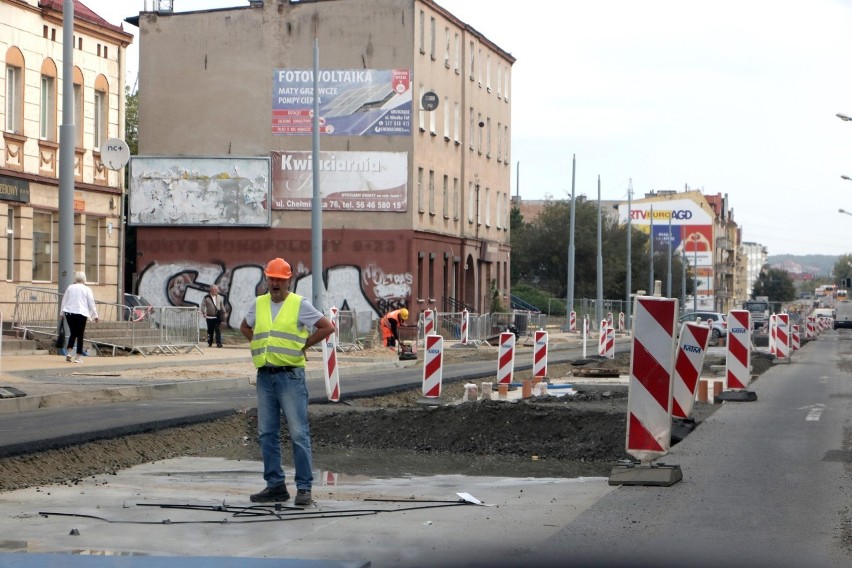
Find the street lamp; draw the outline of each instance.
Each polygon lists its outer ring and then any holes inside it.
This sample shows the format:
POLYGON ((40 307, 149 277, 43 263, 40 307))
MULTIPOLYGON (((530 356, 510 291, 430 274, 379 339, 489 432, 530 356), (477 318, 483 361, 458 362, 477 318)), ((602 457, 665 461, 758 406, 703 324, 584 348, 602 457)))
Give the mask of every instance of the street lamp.
POLYGON ((849 116, 842 113, 836 113, 836 116, 842 120, 845 121, 852 121, 852 117, 849 116))

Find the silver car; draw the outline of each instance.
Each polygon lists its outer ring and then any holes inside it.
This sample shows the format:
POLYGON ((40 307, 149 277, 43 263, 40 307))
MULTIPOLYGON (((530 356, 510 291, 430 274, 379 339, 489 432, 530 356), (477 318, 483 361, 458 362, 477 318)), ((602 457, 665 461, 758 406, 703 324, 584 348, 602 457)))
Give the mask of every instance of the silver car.
POLYGON ((718 345, 720 338, 727 337, 727 324, 726 322, 727 314, 716 312, 697 311, 699 312, 690 312, 686 313, 679 318, 679 325, 688 322, 694 322, 699 321, 704 323, 711 322, 712 332, 711 331, 710 345, 718 345))

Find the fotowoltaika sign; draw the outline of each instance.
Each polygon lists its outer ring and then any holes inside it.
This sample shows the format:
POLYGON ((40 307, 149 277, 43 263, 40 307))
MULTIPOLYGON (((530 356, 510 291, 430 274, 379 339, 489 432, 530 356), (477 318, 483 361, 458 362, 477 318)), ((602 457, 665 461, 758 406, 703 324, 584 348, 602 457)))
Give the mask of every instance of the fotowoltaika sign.
MULTIPOLYGON (((349 136, 371 135, 378 136, 405 136, 411 134, 412 95, 410 69, 327 69, 319 71, 318 84, 319 106, 319 124, 322 135, 349 136)), ((272 135, 310 135, 313 131, 314 83, 312 69, 274 69, 273 74, 272 111, 272 135)))

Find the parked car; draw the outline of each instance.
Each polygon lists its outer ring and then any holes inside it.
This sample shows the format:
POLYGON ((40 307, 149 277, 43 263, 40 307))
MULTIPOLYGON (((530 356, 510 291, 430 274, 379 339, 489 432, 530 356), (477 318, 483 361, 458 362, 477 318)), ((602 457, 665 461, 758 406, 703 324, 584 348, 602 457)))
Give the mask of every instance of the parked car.
POLYGON ((696 312, 687 312, 678 319, 679 325, 688 322, 695 322, 699 320, 702 322, 712 322, 712 328, 710 341, 710 345, 714 345, 718 344, 719 340, 727 336, 727 314, 716 312, 711 312, 700 311, 696 312))

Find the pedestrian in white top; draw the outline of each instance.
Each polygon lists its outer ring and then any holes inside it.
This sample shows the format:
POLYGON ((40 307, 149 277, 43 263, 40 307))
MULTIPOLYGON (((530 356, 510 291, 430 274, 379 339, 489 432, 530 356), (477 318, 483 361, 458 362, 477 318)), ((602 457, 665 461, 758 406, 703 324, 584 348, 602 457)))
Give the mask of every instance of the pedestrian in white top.
POLYGON ((86 284, 86 277, 84 272, 80 271, 75 273, 75 283, 69 286, 64 293, 61 306, 61 311, 64 315, 69 327, 70 333, 67 346, 66 361, 71 362, 72 358, 71 351, 76 341, 76 354, 75 363, 82 363, 81 355, 83 354, 83 341, 87 320, 91 319, 98 323, 99 319, 92 290, 86 284))

